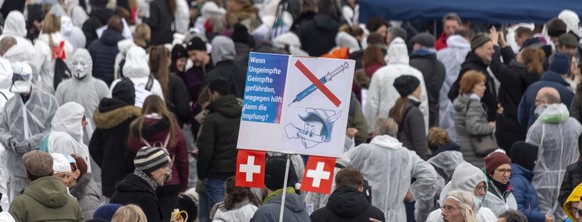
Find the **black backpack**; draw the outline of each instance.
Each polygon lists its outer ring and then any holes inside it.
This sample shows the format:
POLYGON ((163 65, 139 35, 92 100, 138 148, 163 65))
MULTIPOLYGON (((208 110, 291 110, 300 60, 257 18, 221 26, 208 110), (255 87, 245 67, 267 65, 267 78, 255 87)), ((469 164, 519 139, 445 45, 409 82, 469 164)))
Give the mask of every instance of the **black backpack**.
POLYGON ((64 41, 61 41, 58 47, 54 49, 53 55, 55 55, 56 53, 55 64, 54 73, 53 86, 55 90, 56 90, 58 86, 63 80, 68 79, 72 77, 72 75, 67 65, 63 60, 60 55, 65 52, 64 51, 64 41))

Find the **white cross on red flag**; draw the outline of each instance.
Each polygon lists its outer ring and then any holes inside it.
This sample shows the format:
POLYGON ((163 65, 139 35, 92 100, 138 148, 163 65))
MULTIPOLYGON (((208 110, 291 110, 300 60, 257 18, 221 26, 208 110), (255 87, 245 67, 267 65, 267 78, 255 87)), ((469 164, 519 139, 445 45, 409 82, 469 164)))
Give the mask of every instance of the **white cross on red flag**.
POLYGON ((310 156, 307 162, 301 186, 301 191, 307 191, 319 193, 328 194, 331 192, 334 176, 334 170, 335 166, 336 158, 314 156, 310 156))
POLYGON ((239 149, 237 157, 236 174, 236 181, 235 185, 241 187, 253 187, 260 188, 264 187, 265 164, 266 152, 262 151, 255 151, 239 149))

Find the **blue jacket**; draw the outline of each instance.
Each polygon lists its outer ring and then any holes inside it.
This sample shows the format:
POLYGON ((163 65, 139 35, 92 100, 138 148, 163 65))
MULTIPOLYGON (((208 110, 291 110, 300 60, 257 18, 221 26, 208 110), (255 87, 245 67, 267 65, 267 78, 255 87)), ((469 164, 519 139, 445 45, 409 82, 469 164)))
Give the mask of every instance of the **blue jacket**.
POLYGON ((535 189, 531 183, 531 179, 533 178, 533 174, 532 170, 527 169, 518 164, 512 163, 512 173, 510 177, 510 182, 513 192, 515 198, 518 206, 518 210, 525 215, 530 222, 544 222, 545 218, 545 213, 540 212, 538 199, 535 189))
POLYGON ((102 33, 101 38, 95 40, 89 45, 88 50, 92 58, 93 62, 93 77, 103 80, 108 86, 112 83, 114 76, 114 72, 115 58, 119 51, 117 45, 117 41, 123 40, 123 36, 119 32, 109 29, 107 29, 102 33))
POLYGON ((539 90, 544 87, 550 87, 554 88, 559 92, 562 103, 569 107, 571 105, 574 95, 573 91, 568 88, 569 84, 558 74, 554 72, 548 71, 543 74, 541 80, 529 86, 523 95, 520 103, 518 109, 518 119, 520 124, 529 128, 535 122, 536 118, 534 114, 535 108, 535 98, 539 90))

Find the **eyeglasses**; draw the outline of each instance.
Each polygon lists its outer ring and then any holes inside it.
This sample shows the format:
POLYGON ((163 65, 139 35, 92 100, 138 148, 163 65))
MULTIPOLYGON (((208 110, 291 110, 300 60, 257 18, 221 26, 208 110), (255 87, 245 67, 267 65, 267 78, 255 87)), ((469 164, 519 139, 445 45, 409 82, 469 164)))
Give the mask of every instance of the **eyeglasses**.
POLYGON ((512 173, 512 169, 497 169, 495 170, 503 174, 509 173, 510 175, 512 173))
POLYGON ((482 184, 478 185, 475 189, 476 191, 485 190, 486 190, 486 185, 482 184))
POLYGON ((451 206, 447 206, 445 205, 441 207, 442 211, 447 211, 445 212, 451 213, 458 209, 458 208, 453 207, 451 206))

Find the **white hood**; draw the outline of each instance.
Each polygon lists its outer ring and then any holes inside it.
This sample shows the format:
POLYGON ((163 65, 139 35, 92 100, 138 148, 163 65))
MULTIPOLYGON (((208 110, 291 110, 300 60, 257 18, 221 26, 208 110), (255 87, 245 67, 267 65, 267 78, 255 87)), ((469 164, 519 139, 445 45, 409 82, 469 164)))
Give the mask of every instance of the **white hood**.
POLYGON ((8 92, 8 91, 11 86, 12 82, 13 70, 9 61, 5 59, 1 58, 0 59, 0 90, 4 93, 8 92))
POLYGON ((403 39, 399 37, 398 37, 392 41, 388 49, 387 58, 387 64, 391 65, 392 64, 404 64, 408 65, 409 63, 409 58, 408 53, 407 46, 403 39))
POLYGON ((447 47, 450 48, 466 49, 470 49, 470 42, 462 36, 460 35, 453 35, 449 37, 448 37, 446 41, 447 43, 447 47))
POLYGON ((117 45, 120 55, 121 53, 124 57, 126 55, 130 48, 136 46, 136 45, 133 40, 134 39, 126 39, 118 41, 117 45))
POLYGON ((24 16, 21 12, 17 11, 11 11, 7 16, 4 26, 3 34, 6 35, 21 37, 26 37, 26 24, 24 16))
POLYGON ((570 10, 566 9, 559 14, 558 18, 565 22, 567 26, 567 32, 571 31, 573 32, 580 37, 580 20, 578 15, 574 12, 570 10))
POLYGON ((447 193, 454 190, 460 190, 469 192, 473 194, 475 189, 479 183, 483 182, 487 183, 487 179, 484 173, 478 168, 471 164, 467 162, 463 162, 458 165, 453 174, 450 181, 443 189, 440 195, 439 203, 443 204, 444 199, 447 193))
POLYGON ((136 77, 146 77, 150 75, 150 70, 147 63, 148 57, 144 49, 140 47, 136 46, 130 48, 127 53, 125 63, 123 67, 123 75, 129 78, 136 77))
POLYGON ((85 111, 84 107, 77 103, 73 102, 68 102, 59 107, 56 112, 53 118, 52 123, 52 130, 56 131, 65 132, 78 141, 82 141, 82 126, 81 122, 84 115, 85 115, 85 111))
POLYGON ((360 46, 357 39, 349 34, 345 32, 338 32, 335 39, 336 45, 341 48, 348 48, 350 53, 357 52, 355 51, 361 50, 360 46))
POLYGON ((387 135, 380 135, 382 136, 378 136, 374 137, 370 143, 370 144, 374 144, 379 146, 391 149, 399 149, 403 148, 402 143, 395 138, 387 135))

